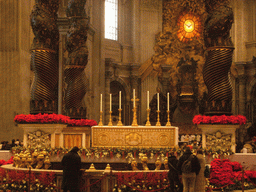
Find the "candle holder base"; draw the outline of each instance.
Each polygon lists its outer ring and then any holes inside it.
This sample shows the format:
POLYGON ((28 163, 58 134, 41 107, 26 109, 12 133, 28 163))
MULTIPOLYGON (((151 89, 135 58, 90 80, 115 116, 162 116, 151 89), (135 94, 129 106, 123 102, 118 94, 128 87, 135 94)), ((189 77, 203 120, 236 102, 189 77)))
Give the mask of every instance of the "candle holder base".
POLYGON ((111 118, 112 111, 109 111, 109 115, 110 114, 108 126, 113 126, 112 121, 112 116, 111 118))
POLYGON ((169 112, 171 111, 167 110, 167 121, 166 126, 171 126, 169 114, 171 113, 169 112))
POLYGON ((156 126, 161 126, 159 112, 160 114, 160 110, 157 110, 157 114, 158 112, 157 117, 157 121, 156 126))
POLYGON ((103 111, 100 111, 100 123, 99 121, 98 126, 103 126, 102 119, 102 117, 103 111))
POLYGON ((145 126, 151 126, 149 115, 150 115, 150 109, 148 107, 147 112, 147 121, 145 126))
POLYGON ((119 126, 123 126, 121 119, 121 113, 122 109, 119 108, 118 111, 119 109, 119 120, 117 124, 119 126))

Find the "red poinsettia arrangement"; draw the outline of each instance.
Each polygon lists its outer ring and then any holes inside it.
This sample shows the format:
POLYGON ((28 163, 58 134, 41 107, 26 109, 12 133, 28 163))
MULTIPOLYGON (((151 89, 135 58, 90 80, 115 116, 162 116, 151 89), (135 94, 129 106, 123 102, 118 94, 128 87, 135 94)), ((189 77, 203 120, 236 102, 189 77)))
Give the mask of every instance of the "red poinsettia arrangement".
POLYGON ((64 115, 58 114, 44 114, 38 113, 40 114, 30 114, 26 115, 24 114, 16 115, 14 119, 15 122, 20 123, 63 123, 67 124, 70 119, 70 117, 64 115))
POLYGON ((232 163, 227 159, 222 160, 220 159, 216 159, 211 162, 211 165, 210 182, 213 186, 222 187, 234 184, 233 180, 234 178, 233 173, 232 175, 233 171, 232 163))
POLYGON ((224 115, 218 116, 210 116, 200 115, 196 115, 195 117, 194 115, 193 122, 195 124, 239 124, 241 125, 246 123, 246 117, 241 115, 234 115, 228 116, 224 115))
POLYGON ((93 126, 97 125, 97 122, 95 120, 83 119, 78 120, 72 119, 71 118, 68 122, 68 125, 71 126, 93 126))
POLYGON ((78 120, 70 119, 70 117, 60 114, 44 114, 38 113, 40 114, 30 114, 26 115, 24 114, 16 115, 14 119, 15 122, 18 123, 62 123, 67 124, 70 126, 93 126, 97 125, 97 122, 94 120, 86 119, 82 119, 78 120))

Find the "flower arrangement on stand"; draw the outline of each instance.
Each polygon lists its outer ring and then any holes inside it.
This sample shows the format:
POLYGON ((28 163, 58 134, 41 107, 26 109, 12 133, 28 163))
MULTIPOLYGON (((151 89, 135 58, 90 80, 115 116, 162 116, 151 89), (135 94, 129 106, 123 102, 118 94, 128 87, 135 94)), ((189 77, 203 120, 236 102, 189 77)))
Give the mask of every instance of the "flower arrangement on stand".
POLYGON ((193 121, 193 123, 198 125, 199 124, 237 124, 242 125, 246 123, 246 117, 241 115, 234 115, 228 116, 224 115, 218 116, 211 116, 199 115, 195 115, 192 121, 193 121))
POLYGON ((95 120, 85 119, 76 120, 74 119, 70 119, 70 117, 60 114, 44 114, 38 113, 40 114, 30 114, 26 115, 24 114, 16 115, 14 119, 15 122, 18 123, 26 124, 26 123, 30 124, 35 123, 52 123, 50 124, 59 123, 68 124, 68 126, 93 126, 97 125, 97 122, 95 120))

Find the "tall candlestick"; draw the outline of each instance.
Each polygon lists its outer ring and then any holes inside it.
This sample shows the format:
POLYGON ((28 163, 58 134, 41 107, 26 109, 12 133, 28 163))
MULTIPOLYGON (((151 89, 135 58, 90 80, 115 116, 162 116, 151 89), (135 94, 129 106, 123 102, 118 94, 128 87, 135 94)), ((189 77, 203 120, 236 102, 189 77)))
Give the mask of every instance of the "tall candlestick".
POLYGON ((157 108, 159 112, 159 93, 157 93, 157 108))
POLYGON ((121 109, 121 91, 119 91, 119 109, 121 109))
POLYGON ((102 93, 100 96, 100 111, 102 111, 102 93))
POLYGON ((167 109, 169 112, 169 91, 167 94, 167 109))
POLYGON ((135 109, 135 89, 133 89, 133 106, 135 109))
POLYGON ((147 91, 147 109, 149 109, 149 91, 147 91))
POLYGON ((112 94, 110 94, 110 111, 112 111, 112 94))

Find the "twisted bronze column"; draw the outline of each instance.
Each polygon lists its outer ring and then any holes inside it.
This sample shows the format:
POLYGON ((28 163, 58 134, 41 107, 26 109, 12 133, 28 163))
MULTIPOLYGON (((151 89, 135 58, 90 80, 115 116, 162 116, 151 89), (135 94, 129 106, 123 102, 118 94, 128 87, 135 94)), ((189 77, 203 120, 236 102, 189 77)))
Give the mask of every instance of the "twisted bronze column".
POLYGON ((71 23, 70 28, 67 34, 66 48, 69 53, 64 72, 65 80, 67 87, 65 90, 64 106, 66 115, 70 116, 72 118, 86 118, 86 109, 83 105, 83 99, 86 93, 88 85, 84 70, 87 64, 88 60, 88 50, 86 45, 89 20, 84 9, 86 0, 70 0, 66 12, 68 18, 69 16, 71 23))
POLYGON ((36 0, 36 3, 31 14, 31 24, 33 32, 35 36, 33 42, 31 52, 31 67, 34 72, 34 78, 32 83, 31 92, 31 98, 30 113, 57 113, 58 85, 58 55, 59 33, 57 23, 57 13, 59 5, 59 0, 36 0))
POLYGON ((204 80, 206 85, 208 89, 208 98, 207 105, 206 114, 211 115, 224 115, 222 114, 231 115, 232 97, 232 88, 231 83, 229 77, 229 73, 232 62, 232 56, 234 48, 232 43, 230 37, 229 33, 233 22, 233 14, 232 10, 229 6, 229 1, 227 0, 222 1, 218 0, 206 0, 206 9, 208 13, 208 18, 205 24, 205 44, 207 48, 206 62, 204 66, 203 73, 204 80))

